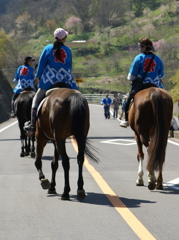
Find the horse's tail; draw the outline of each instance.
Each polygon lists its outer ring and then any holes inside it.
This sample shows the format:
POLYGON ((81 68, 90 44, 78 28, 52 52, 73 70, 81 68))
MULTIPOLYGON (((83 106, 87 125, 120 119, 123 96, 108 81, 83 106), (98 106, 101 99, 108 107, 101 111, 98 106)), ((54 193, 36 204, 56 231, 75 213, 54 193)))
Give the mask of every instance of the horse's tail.
POLYGON ((78 145, 79 152, 84 150, 84 154, 89 157, 92 161, 97 162, 99 161, 97 157, 96 157, 94 153, 92 153, 91 149, 95 151, 97 150, 92 146, 90 142, 87 138, 87 136, 89 125, 89 110, 88 103, 85 97, 80 93, 75 93, 70 96, 71 103, 70 106, 71 109, 70 110, 72 118, 72 133, 76 140, 78 145))
POLYGON ((166 120, 167 117, 171 118, 165 114, 169 113, 167 108, 169 107, 166 103, 161 97, 161 93, 157 91, 154 92, 152 92, 151 96, 152 110, 154 125, 152 136, 150 136, 150 141, 148 149, 148 158, 147 169, 149 172, 153 172, 154 170, 158 171, 156 170, 162 169, 163 164, 165 160, 165 154, 167 142, 169 128, 166 125, 167 121, 166 120))

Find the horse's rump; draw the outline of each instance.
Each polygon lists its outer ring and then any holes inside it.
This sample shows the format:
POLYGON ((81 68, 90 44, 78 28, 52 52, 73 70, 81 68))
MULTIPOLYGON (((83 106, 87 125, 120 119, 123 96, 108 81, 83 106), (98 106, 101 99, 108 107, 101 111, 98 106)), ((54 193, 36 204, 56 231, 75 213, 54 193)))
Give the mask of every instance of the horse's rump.
POLYGON ((150 87, 152 88, 145 89, 137 93, 134 98, 134 102, 129 112, 129 122, 136 135, 140 138, 141 143, 148 147, 149 159, 147 167, 148 170, 151 170, 151 168, 158 170, 160 164, 164 164, 163 163, 165 156, 165 150, 172 116, 173 104, 172 100, 169 94, 165 90, 158 88, 150 87))
POLYGON ((85 153, 92 161, 98 162, 98 158, 91 152, 91 147, 87 140, 87 136, 89 128, 89 109, 87 101, 83 95, 79 91, 71 89, 63 88, 54 91, 48 96, 42 105, 42 107, 40 110, 38 118, 36 135, 37 143, 37 155, 35 163, 36 168, 39 172, 39 179, 41 180, 41 184, 44 189, 48 189, 48 194, 56 194, 56 188, 55 190, 56 182, 55 178, 56 176, 56 172, 58 168, 58 159, 59 155, 61 156, 63 169, 64 169, 64 178, 65 182, 64 187, 64 191, 62 195, 62 200, 69 200, 70 185, 69 182, 69 175, 70 165, 69 158, 66 151, 66 138, 67 138, 73 135, 76 140, 77 146, 78 179, 77 183, 78 187, 77 192, 77 197, 80 201, 85 198, 85 191, 83 187, 84 183, 83 178, 83 164, 85 159, 84 157, 85 153), (42 171, 42 156, 43 150, 48 140, 52 140, 54 147, 54 157, 51 164, 52 172, 52 178, 50 183, 45 177, 42 171))
POLYGON ((79 91, 71 89, 63 88, 62 89, 58 89, 52 92, 47 98, 43 104, 39 114, 39 118, 40 124, 42 128, 50 138, 55 139, 61 138, 64 139, 69 136, 73 135, 77 138, 81 133, 83 128, 83 133, 87 136, 89 125, 89 110, 87 101, 83 95, 79 91))
POLYGON ((15 111, 18 119, 19 118, 24 118, 26 122, 27 121, 31 119, 31 108, 33 97, 35 96, 35 92, 33 91, 23 91, 23 92, 19 94, 19 95, 15 101, 15 111))

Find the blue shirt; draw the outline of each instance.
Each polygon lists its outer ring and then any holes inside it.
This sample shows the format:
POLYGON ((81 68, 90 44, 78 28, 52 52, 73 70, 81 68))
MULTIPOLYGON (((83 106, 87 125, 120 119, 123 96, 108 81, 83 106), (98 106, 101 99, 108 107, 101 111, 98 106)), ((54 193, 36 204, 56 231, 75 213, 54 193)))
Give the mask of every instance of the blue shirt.
POLYGON ((104 109, 105 108, 109 107, 110 104, 111 106, 112 102, 111 98, 108 97, 107 99, 106 97, 102 99, 101 104, 104 105, 104 109))
POLYGON ((16 93, 20 93, 21 92, 26 88, 31 88, 35 91, 36 90, 34 86, 34 68, 30 66, 23 65, 19 67, 16 72, 13 82, 17 83, 17 84, 13 91, 16 93))
MULTIPOLYGON (((160 56, 155 55, 152 63, 143 81, 143 84, 148 83, 152 83, 159 87, 159 88, 163 88, 163 85, 161 81, 159 80, 162 79, 164 76, 164 65, 162 61, 159 57, 160 56)), ((152 55, 151 53, 147 53, 147 54, 142 53, 138 55, 137 55, 134 60, 130 68, 129 73, 127 79, 132 81, 133 80, 137 77, 140 78, 142 78, 144 74, 146 69, 149 64, 152 57, 152 55)))
POLYGON ((53 44, 49 44, 49 45, 45 47, 41 54, 39 61, 39 63, 36 76, 38 78, 40 78, 39 88, 47 90, 51 88, 55 83, 61 82, 65 82, 69 87, 70 88, 77 89, 77 86, 72 76, 72 55, 71 51, 68 47, 63 45, 60 49, 61 55, 61 60, 57 59, 54 55, 53 48, 53 44))

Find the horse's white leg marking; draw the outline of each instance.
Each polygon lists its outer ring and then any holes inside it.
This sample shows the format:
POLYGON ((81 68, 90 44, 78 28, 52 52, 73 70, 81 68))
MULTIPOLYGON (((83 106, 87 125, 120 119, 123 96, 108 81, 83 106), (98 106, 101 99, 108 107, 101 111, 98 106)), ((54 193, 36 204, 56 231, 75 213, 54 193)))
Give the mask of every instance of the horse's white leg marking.
POLYGON ((139 157, 138 166, 138 177, 136 181, 136 185, 139 186, 144 186, 143 175, 144 175, 143 166, 143 158, 139 157))

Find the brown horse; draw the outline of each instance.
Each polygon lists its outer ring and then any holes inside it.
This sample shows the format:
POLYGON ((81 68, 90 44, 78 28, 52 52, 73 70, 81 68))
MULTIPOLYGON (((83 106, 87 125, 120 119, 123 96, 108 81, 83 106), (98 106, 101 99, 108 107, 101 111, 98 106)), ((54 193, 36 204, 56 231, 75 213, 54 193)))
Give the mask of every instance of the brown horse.
POLYGON ((77 196, 78 199, 81 200, 85 198, 85 191, 83 188, 84 183, 83 178, 82 172, 84 160, 84 154, 86 154, 91 160, 98 161, 98 159, 91 152, 89 147, 91 147, 87 140, 87 136, 89 128, 89 109, 87 101, 83 95, 79 91, 71 89, 65 88, 61 88, 53 91, 44 101, 39 114, 36 126, 37 127, 36 134, 37 145, 36 146, 36 158, 35 165, 39 173, 39 177, 43 189, 48 189, 48 194, 56 194, 56 188, 55 190, 56 183, 55 178, 58 167, 58 161, 59 155, 61 156, 63 169, 64 169, 64 178, 65 182, 64 191, 62 195, 62 200, 69 200, 70 185, 69 182, 69 169, 70 167, 69 158, 66 152, 65 142, 68 137, 72 136, 76 139, 78 150, 77 160, 79 168, 77 196), (42 171, 42 159, 43 150, 48 140, 50 140, 53 142, 55 149, 54 153, 54 157, 51 164, 52 174, 52 178, 50 183, 45 177, 42 171))
POLYGON ((14 105, 15 109, 15 113, 17 117, 19 127, 20 131, 21 147, 21 151, 20 156, 22 157, 30 155, 33 158, 35 158, 35 148, 34 144, 35 140, 35 136, 33 135, 30 137, 28 137, 24 129, 25 122, 29 121, 31 118, 31 107, 33 98, 35 94, 35 92, 30 88, 28 88, 21 92, 15 101, 14 105))
POLYGON ((168 93, 164 90, 159 88, 154 87, 150 87, 139 92, 134 96, 134 101, 129 111, 129 123, 132 129, 135 133, 135 136, 138 148, 138 152, 137 157, 139 165, 138 172, 138 178, 136 182, 137 186, 144 186, 143 175, 143 166, 144 154, 142 149, 143 145, 147 148, 148 154, 148 161, 147 165, 148 175, 148 187, 150 190, 159 189, 163 189, 162 167, 165 160, 165 154, 167 143, 168 134, 172 117, 173 105, 172 99, 168 93), (158 175, 157 180, 155 177, 155 171, 158 171, 158 175))

